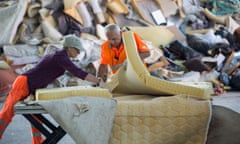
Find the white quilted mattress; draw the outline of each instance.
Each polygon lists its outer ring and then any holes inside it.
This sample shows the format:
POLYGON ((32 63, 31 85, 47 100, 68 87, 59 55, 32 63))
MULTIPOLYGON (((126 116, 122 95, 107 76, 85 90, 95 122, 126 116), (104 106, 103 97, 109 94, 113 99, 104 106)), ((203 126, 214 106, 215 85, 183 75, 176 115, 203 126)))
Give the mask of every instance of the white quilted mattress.
POLYGON ((115 97, 118 102, 117 109, 115 114, 115 118, 111 135, 109 143, 112 144, 205 144, 207 137, 207 133, 211 117, 211 108, 210 101, 206 100, 201 101, 199 100, 180 95, 167 97, 154 97, 146 95, 128 95, 130 96, 115 97))

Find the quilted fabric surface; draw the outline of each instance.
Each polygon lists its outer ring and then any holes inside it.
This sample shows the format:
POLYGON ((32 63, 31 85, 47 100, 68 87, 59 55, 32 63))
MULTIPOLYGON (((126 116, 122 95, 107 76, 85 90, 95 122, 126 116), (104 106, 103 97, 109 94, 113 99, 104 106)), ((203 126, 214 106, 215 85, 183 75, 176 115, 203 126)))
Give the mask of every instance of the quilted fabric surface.
POLYGON ((204 144, 206 140, 207 133, 211 117, 211 106, 208 100, 201 101, 187 97, 182 95, 178 95, 169 97, 153 97, 146 95, 132 95, 130 96, 116 97, 118 104, 115 116, 112 132, 109 143, 112 144, 179 144, 204 144))

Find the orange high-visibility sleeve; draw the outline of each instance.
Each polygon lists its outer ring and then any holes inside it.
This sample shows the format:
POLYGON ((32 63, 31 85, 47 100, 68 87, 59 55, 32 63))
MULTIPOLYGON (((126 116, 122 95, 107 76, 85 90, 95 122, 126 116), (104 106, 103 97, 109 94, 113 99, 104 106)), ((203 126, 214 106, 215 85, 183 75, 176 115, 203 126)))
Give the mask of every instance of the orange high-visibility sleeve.
MULTIPOLYGON (((117 48, 111 45, 109 40, 106 40, 101 46, 101 58, 100 63, 102 64, 109 65, 110 67, 114 66, 118 64, 122 64, 126 59, 126 55, 124 47, 124 44, 122 44, 117 48)), ((137 33, 134 33, 134 35, 137 47, 139 53, 144 52, 148 52, 149 50, 149 49, 146 44, 140 37, 137 33)), ((114 70, 116 71, 111 71, 114 73, 118 70, 114 70)))
POLYGON ((133 33, 134 35, 135 40, 137 47, 139 53, 144 52, 148 52, 149 50, 148 46, 147 45, 140 37, 137 33, 133 33))

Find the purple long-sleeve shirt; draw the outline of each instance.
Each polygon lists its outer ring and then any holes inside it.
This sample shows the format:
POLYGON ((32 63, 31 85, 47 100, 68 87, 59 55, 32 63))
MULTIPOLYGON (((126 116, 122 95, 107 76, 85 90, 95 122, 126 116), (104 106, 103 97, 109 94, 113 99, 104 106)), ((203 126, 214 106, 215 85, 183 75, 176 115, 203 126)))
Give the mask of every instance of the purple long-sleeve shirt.
POLYGON ((29 92, 33 94, 34 94, 36 89, 42 88, 46 87, 49 83, 53 82, 56 78, 62 75, 63 75, 66 70, 73 74, 73 75, 82 79, 85 79, 88 73, 85 72, 73 64, 71 60, 69 58, 67 54, 66 50, 62 49, 63 50, 56 51, 55 53, 47 55, 33 68, 26 72, 22 74, 28 77, 28 82, 29 92))

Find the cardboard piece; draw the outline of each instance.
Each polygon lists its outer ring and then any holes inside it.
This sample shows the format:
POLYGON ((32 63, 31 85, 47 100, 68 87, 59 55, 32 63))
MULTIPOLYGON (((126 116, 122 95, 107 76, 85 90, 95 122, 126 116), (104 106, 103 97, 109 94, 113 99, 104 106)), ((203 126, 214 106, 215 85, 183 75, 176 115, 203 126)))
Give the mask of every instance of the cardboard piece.
POLYGON ((185 41, 186 39, 186 37, 176 26, 172 25, 173 26, 167 26, 167 29, 171 31, 174 35, 175 36, 174 40, 185 41))
POLYGON ((175 15, 177 13, 178 7, 175 1, 169 0, 157 0, 158 4, 159 3, 164 16, 166 17, 164 18, 170 17, 168 16, 175 15))
POLYGON ((167 22, 160 9, 155 11, 154 11, 150 14, 152 15, 154 20, 157 25, 159 25, 163 23, 166 23, 167 22))

